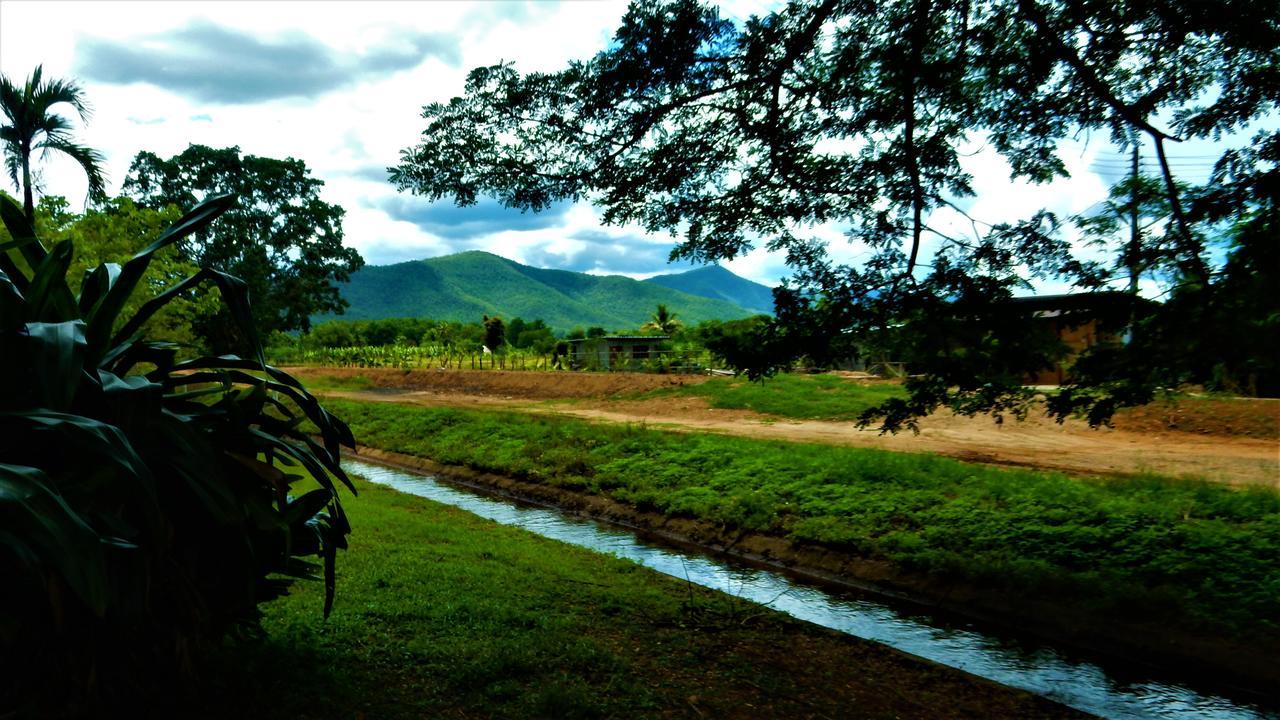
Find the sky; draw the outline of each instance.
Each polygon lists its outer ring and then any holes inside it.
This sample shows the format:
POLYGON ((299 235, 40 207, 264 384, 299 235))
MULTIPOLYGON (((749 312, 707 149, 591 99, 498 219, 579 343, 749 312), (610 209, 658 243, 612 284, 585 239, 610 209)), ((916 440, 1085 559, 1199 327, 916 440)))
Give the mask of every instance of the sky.
MULTIPOLYGON (((689 269, 691 265, 666 263, 675 239, 634 227, 604 226, 596 209, 585 203, 562 203, 535 215, 505 208, 488 199, 466 209, 397 191, 386 179, 386 167, 397 164, 400 151, 416 143, 423 128, 421 106, 461 94, 466 73, 473 67, 511 60, 520 71, 555 71, 572 59, 587 58, 606 47, 627 6, 611 0, 450 2, 401 0, 393 2, 149 2, 0 0, 0 72, 19 83, 40 63, 48 77, 77 78, 94 109, 90 121, 77 129, 76 138, 106 155, 109 194, 118 194, 132 158, 143 149, 168 158, 195 143, 218 147, 239 146, 243 154, 300 158, 325 185, 320 197, 345 208, 344 239, 371 264, 386 264, 482 249, 530 265, 639 278, 689 269)), ((1010 182, 1008 165, 979 141, 965 162, 977 194, 968 212, 988 222, 1014 221, 1045 207, 1066 216, 1094 208, 1124 171, 1123 158, 1101 138, 1066 141, 1060 151, 1073 177, 1039 186, 1010 182)), ((788 274, 782 255, 759 249, 723 264, 738 275, 772 286, 788 274)), ((82 207, 87 184, 76 165, 54 158, 41 165, 46 190, 82 207)), ((812 229, 838 261, 855 261, 864 254, 833 224, 812 229)), ((1192 180, 1201 179, 1213 148, 1189 143, 1172 152, 1192 180)), ((767 10, 769 1, 731 0, 722 13, 738 19, 767 10)), ((929 220, 932 226, 964 232, 970 223, 954 213, 939 213, 929 220)), ((1052 283, 1037 283, 1040 293, 1066 290, 1052 283)))

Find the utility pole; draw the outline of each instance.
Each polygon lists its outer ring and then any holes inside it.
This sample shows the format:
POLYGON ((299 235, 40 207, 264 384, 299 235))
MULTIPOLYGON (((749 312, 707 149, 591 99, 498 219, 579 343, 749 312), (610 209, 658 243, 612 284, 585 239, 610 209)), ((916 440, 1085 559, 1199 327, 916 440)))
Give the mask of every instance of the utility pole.
POLYGON ((1131 296, 1137 296, 1140 270, 1139 256, 1141 244, 1141 232, 1139 222, 1139 144, 1135 142, 1132 155, 1131 178, 1131 201, 1130 214, 1131 236, 1126 260, 1129 272, 1129 292, 1131 296))

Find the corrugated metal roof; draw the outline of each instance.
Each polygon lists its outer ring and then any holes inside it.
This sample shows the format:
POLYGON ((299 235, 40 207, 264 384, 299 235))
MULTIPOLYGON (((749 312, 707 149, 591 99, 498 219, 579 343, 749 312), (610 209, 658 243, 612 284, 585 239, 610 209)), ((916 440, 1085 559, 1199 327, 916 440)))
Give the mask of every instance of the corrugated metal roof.
POLYGON ((661 335, 611 335, 602 337, 588 338, 579 338, 567 340, 568 343, 584 342, 590 340, 636 340, 655 341, 668 340, 671 336, 661 335))

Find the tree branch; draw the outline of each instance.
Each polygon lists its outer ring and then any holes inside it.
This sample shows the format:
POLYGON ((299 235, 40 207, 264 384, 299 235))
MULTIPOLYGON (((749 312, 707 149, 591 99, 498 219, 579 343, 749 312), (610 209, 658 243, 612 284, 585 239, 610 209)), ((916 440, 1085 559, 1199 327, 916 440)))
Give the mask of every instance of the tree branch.
POLYGON ((1134 108, 1120 100, 1075 51, 1066 44, 1055 29, 1051 27, 1049 20, 1034 0, 1018 0, 1018 7, 1037 30, 1042 39, 1046 41, 1056 56, 1074 70, 1089 90, 1102 100, 1130 125, 1139 129, 1153 137, 1179 141, 1180 139, 1155 127, 1145 120, 1134 108))

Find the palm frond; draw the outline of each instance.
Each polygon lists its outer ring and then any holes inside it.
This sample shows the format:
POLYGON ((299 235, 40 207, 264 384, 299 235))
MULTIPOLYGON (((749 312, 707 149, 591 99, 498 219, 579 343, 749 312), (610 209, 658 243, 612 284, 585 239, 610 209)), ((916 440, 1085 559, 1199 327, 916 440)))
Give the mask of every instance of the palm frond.
MULTIPOLYGON (((73 125, 67 118, 53 111, 56 105, 67 104, 74 108, 84 122, 92 115, 80 84, 72 80, 44 79, 42 66, 37 66, 21 88, 6 76, 0 76, 0 108, 9 122, 0 127, 0 139, 4 146, 6 171, 18 189, 22 190, 19 170, 24 165, 29 166, 30 152, 39 148, 43 159, 51 151, 64 153, 80 164, 88 179, 90 200, 100 200, 106 197, 105 179, 103 169, 105 159, 99 152, 75 142, 72 135, 73 125)), ((32 207, 26 207, 27 214, 33 213, 32 207)), ((35 192, 35 182, 31 181, 31 190, 35 192)))
POLYGON ((4 156, 4 161, 6 172, 13 184, 17 192, 21 192, 20 171, 20 160, 18 154, 10 151, 6 145, 4 156))
POLYGON ((73 129, 71 123, 65 118, 58 114, 46 112, 43 116, 39 117, 33 129, 37 133, 43 133, 47 135, 51 135, 66 134, 73 129))
POLYGON ((22 92, 6 76, 0 76, 0 110, 8 119, 10 123, 17 123, 21 116, 22 98, 22 92))
POLYGON ((92 115, 92 109, 84 96, 83 90, 76 81, 61 79, 54 79, 43 85, 37 87, 34 96, 36 100, 35 106, 46 111, 53 106, 64 103, 71 105, 78 113, 82 121, 88 122, 92 115))
POLYGON ((91 199, 100 200, 106 198, 105 177, 105 158, 100 151, 72 142, 62 135, 47 137, 39 143, 38 147, 43 151, 57 151, 69 156, 81 166, 89 182, 89 195, 91 199))

